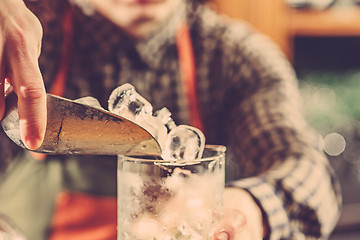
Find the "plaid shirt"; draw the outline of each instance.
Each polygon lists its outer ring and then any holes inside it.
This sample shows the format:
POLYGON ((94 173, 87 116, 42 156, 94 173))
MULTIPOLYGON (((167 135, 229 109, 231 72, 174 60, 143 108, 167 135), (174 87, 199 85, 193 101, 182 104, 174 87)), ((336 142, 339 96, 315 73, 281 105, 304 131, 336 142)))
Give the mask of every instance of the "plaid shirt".
MULTIPOLYGON (((90 95, 99 99, 106 109, 108 96, 115 87, 128 82, 134 85, 138 92, 153 104, 155 110, 165 106, 171 111, 177 124, 189 124, 188 104, 181 81, 175 35, 175 27, 179 19, 186 20, 189 24, 196 65, 197 93, 208 144, 222 144, 227 146, 226 180, 228 185, 244 188, 252 194, 261 208, 270 228, 269 239, 318 239, 328 237, 336 223, 340 212, 341 198, 336 178, 325 156, 317 147, 317 137, 307 125, 302 115, 296 76, 286 59, 276 46, 266 37, 255 31, 245 23, 240 21, 233 21, 217 15, 207 7, 201 5, 195 10, 184 7, 181 11, 157 32, 145 39, 136 41, 128 37, 117 27, 98 14, 86 16, 77 8, 74 13, 74 41, 65 95, 71 99, 90 95)), ((60 59, 62 34, 59 22, 54 21, 45 32, 42 55, 40 65, 48 90, 60 64, 56 59, 60 59)))

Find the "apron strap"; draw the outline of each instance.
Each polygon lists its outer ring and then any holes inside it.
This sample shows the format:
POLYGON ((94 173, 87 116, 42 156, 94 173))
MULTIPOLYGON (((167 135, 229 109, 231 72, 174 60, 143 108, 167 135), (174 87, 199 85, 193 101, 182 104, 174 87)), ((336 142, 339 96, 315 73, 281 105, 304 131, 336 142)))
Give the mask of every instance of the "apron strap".
POLYGON ((71 59, 71 55, 73 48, 73 35, 74 37, 73 28, 73 11, 70 6, 65 13, 63 17, 62 25, 62 29, 64 34, 64 42, 62 46, 61 56, 59 68, 52 85, 50 89, 51 94, 59 96, 63 96, 65 92, 67 77, 70 63, 71 59))
POLYGON ((196 75, 196 66, 194 53, 193 46, 191 39, 189 27, 187 23, 182 23, 177 32, 176 38, 176 42, 178 51, 180 70, 182 81, 183 86, 185 94, 187 100, 190 124, 204 132, 204 127, 202 121, 199 107, 198 102, 197 94, 196 75))

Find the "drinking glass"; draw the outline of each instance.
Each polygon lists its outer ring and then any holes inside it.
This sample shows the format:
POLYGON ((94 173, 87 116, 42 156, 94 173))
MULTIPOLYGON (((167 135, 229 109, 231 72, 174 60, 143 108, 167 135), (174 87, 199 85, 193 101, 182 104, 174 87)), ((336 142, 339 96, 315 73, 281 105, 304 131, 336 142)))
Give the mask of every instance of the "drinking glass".
POLYGON ((225 153, 226 147, 218 145, 206 145, 202 159, 190 159, 178 161, 165 161, 153 156, 132 157, 128 156, 118 156, 118 240, 180 240, 184 239, 199 240, 213 239, 213 233, 222 216, 222 208, 224 185, 225 153))

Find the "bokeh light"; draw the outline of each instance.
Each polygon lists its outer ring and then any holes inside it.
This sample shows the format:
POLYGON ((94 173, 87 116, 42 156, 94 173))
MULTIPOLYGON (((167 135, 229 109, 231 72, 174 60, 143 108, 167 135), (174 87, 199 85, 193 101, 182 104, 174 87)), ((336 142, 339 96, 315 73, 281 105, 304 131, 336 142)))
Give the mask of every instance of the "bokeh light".
POLYGON ((324 151, 331 156, 338 156, 342 153, 344 152, 346 146, 346 142, 344 137, 338 133, 331 133, 327 135, 326 135, 324 139, 324 151))

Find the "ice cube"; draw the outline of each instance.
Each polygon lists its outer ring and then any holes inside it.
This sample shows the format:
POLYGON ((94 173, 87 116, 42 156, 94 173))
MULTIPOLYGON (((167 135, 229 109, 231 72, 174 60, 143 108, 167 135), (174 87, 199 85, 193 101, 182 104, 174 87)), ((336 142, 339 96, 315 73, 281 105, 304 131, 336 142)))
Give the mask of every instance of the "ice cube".
POLYGON ((93 97, 89 96, 84 97, 80 98, 79 98, 73 101, 75 102, 89 106, 98 108, 103 109, 101 105, 97 99, 93 97))
POLYGON ((167 138, 167 129, 160 119, 156 117, 147 115, 141 115, 136 117, 135 122, 142 127, 152 135, 157 141, 163 150, 165 146, 165 142, 167 138))
POLYGON ((113 113, 129 119, 135 121, 137 116, 146 115, 151 116, 153 109, 151 104, 144 98, 140 94, 136 92, 135 87, 130 84, 126 83, 114 89, 110 96, 108 101, 108 105, 109 111, 113 113))
POLYGON ((180 233, 178 234, 176 239, 183 239, 200 240, 207 239, 206 237, 202 236, 186 222, 183 222, 181 226, 178 227, 178 229, 180 233))
POLYGON ((132 227, 132 231, 137 240, 138 239, 145 240, 156 239, 156 237, 159 233, 161 231, 161 227, 158 221, 152 216, 142 215, 136 221, 132 227))
POLYGON ((193 196, 191 197, 186 201, 189 208, 194 209, 196 209, 202 207, 204 204, 204 200, 201 198, 197 196, 193 196))
POLYGON ((177 168, 174 169, 172 175, 165 179, 165 187, 174 192, 177 192, 180 188, 184 186, 184 181, 186 176, 187 177, 191 175, 191 171, 177 167, 177 168))
POLYGON ((190 160, 197 159, 201 158, 204 149, 205 143, 205 137, 203 133, 198 129, 194 127, 186 125, 179 125, 170 131, 167 138, 163 152, 162 157, 166 160, 174 161, 179 160, 190 160))
POLYGON ((161 120, 161 121, 168 129, 170 132, 174 127, 175 129, 176 125, 174 121, 171 117, 171 112, 165 107, 163 107, 163 108, 155 112, 154 115, 155 116, 161 120))

